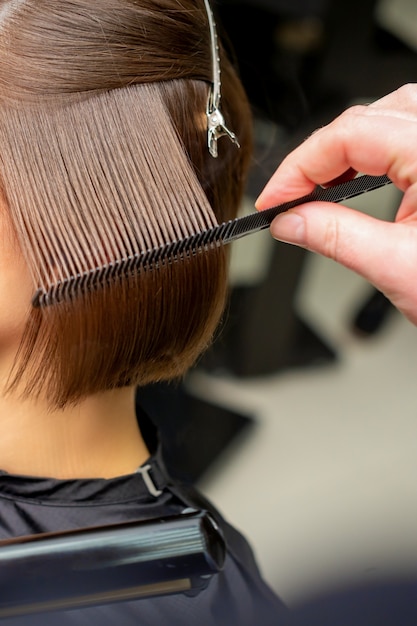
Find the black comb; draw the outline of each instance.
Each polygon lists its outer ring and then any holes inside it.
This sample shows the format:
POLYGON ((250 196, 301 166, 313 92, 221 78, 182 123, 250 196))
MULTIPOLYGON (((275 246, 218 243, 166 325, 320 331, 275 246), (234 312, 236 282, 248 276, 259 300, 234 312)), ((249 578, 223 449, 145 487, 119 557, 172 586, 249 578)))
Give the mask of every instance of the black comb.
POLYGON ((86 290, 94 290, 109 283, 116 278, 142 270, 148 270, 163 264, 177 261, 204 251, 227 244, 242 237, 268 228, 276 216, 298 205, 313 201, 341 202, 392 183, 386 175, 378 176, 361 175, 346 182, 326 188, 319 186, 311 193, 302 197, 263 211, 257 212, 225 222, 182 239, 111 262, 103 267, 97 267, 64 280, 58 281, 46 289, 38 289, 32 300, 33 307, 42 307, 52 305, 65 300, 70 300, 86 290))

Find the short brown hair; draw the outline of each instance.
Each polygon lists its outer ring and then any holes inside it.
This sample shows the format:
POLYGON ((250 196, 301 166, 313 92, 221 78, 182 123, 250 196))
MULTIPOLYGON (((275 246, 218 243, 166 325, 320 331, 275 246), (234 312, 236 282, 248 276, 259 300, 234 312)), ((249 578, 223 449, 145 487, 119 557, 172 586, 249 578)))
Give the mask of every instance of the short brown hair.
MULTIPOLYGON (((76 223, 85 220, 85 210, 99 199, 97 213, 106 228, 118 230, 117 222, 112 223, 113 206, 129 206, 146 231, 148 215, 159 213, 168 231, 180 208, 168 207, 166 200, 174 192, 178 207, 186 201, 220 222, 235 217, 241 200, 251 154, 251 120, 249 106, 235 70, 221 47, 222 91, 222 112, 241 143, 240 149, 226 139, 219 141, 219 157, 213 160, 208 151, 205 113, 208 90, 212 75, 210 34, 203 0, 68 0, 27 0, 3 10, 0 26, 0 173, 4 198, 11 214, 17 237, 36 283, 53 256, 66 258, 77 255, 76 223), (61 229, 62 236, 50 251, 51 232, 61 229), (49 232, 41 225, 50 222, 49 232), (146 191, 137 195, 139 185, 146 191)), ((209 344, 222 313, 227 292, 227 256, 223 248, 190 259, 126 277, 98 290, 44 309, 32 309, 9 386, 27 394, 46 393, 51 406, 64 406, 92 393, 127 385, 140 385, 182 376, 209 344)))

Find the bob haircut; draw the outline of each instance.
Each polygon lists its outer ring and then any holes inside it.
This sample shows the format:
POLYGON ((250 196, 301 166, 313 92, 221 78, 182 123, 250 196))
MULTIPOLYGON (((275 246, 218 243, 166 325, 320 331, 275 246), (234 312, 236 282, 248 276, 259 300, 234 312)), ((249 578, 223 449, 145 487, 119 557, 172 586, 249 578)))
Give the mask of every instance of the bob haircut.
MULTIPOLYGON (((34 292, 43 278, 52 279, 59 266, 88 257, 93 264, 105 264, 113 258, 109 250, 124 229, 134 248, 168 242, 174 237, 235 217, 242 197, 252 151, 252 127, 250 109, 237 74, 221 45, 222 98, 221 108, 227 122, 239 139, 241 149, 225 138, 220 140, 218 159, 211 158, 207 146, 206 102, 212 77, 210 32, 204 0, 0 0, 0 181, 4 204, 8 207, 15 236, 33 278, 34 292)), ((75 298, 44 308, 30 308, 25 330, 7 388, 24 396, 46 396, 50 407, 65 407, 91 394, 128 385, 141 385, 178 378, 190 368, 212 340, 227 298, 227 253, 222 248, 189 259, 120 278, 93 292, 80 291, 75 298)))

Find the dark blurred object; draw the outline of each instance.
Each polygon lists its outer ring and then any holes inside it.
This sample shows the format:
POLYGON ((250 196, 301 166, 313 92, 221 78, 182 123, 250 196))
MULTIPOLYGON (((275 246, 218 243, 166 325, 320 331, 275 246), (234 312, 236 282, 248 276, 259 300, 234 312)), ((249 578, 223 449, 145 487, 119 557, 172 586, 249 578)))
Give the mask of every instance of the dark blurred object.
POLYGON ((201 399, 192 394, 183 383, 158 383, 137 390, 137 405, 144 410, 158 429, 165 464, 169 472, 174 478, 189 484, 195 484, 236 438, 251 430, 255 423, 251 415, 245 415, 201 399))
POLYGON ((417 75, 416 54, 417 50, 416 37, 409 34, 416 30, 414 17, 416 13, 414 0, 292 0, 216 0, 215 7, 234 51, 242 79, 254 108, 255 114, 268 119, 288 129, 290 133, 301 133, 303 139, 310 130, 329 121, 351 103, 363 98, 372 101, 408 82, 415 82, 417 75), (380 9, 381 4, 388 6, 390 15, 396 15, 395 25, 380 9), (406 1, 409 8, 410 20, 402 7, 406 1), (400 36, 407 25, 408 39, 400 36), (401 33, 396 27, 400 20, 403 24, 401 33))
POLYGON ((383 52, 387 54, 394 54, 403 52, 407 52, 409 48, 404 42, 388 30, 386 28, 376 25, 374 33, 374 38, 376 46, 383 52))
POLYGON ((362 335, 371 335, 377 332, 387 320, 389 316, 395 309, 394 305, 391 302, 383 293, 374 288, 369 298, 361 306, 353 318, 352 326, 354 331, 362 335))
POLYGON ((57 533, 40 534, 0 542, 0 619, 67 609, 74 609, 175 593, 186 593, 194 595, 206 587, 213 575, 222 569, 225 556, 225 543, 215 521, 205 512, 194 511, 174 517, 155 520, 135 522, 57 533))
POLYGON ((240 5, 247 5, 269 10, 273 13, 280 15, 293 15, 297 16, 312 15, 322 15, 329 0, 217 0, 221 3, 240 5))
POLYGON ((241 77, 256 116, 266 118, 291 131, 299 127, 309 113, 309 97, 320 62, 324 42, 323 38, 324 32, 321 17, 326 3, 322 1, 298 2, 273 1, 255 2, 231 0, 220 0, 217 4, 218 13, 224 30, 232 45, 241 77))
POLYGON ((298 315, 293 306, 305 257, 305 251, 294 246, 274 241, 273 250, 266 275, 260 285, 240 285, 232 290, 230 304, 224 327, 212 348, 208 350, 201 361, 203 367, 212 372, 225 370, 240 377, 256 377, 270 375, 286 368, 326 364, 335 360, 337 354, 326 341, 317 335, 298 315))

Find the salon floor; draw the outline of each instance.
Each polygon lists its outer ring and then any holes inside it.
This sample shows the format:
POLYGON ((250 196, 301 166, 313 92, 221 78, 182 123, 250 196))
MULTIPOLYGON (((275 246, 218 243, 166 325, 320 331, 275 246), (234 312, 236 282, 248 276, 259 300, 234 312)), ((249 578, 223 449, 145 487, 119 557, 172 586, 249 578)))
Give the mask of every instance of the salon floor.
MULTIPOLYGON (((227 407, 255 416, 255 427, 234 441, 204 476, 201 487, 227 517, 250 538, 265 577, 286 602, 294 603, 313 591, 350 577, 367 579, 404 569, 417 568, 417 453, 417 405, 416 382, 417 360, 417 329, 393 309, 376 333, 361 336, 351 331, 352 319, 359 305, 369 297, 370 287, 365 281, 331 261, 311 255, 308 259, 298 292, 296 306, 301 317, 336 350, 336 359, 326 364, 295 368, 254 379, 196 373, 191 380, 194 391, 227 407)), ((356 200, 356 205, 371 214, 389 218, 398 199, 395 189, 388 187, 356 200)), ((269 234, 263 233, 245 249, 233 253, 235 263, 255 264, 271 243, 269 234)))

